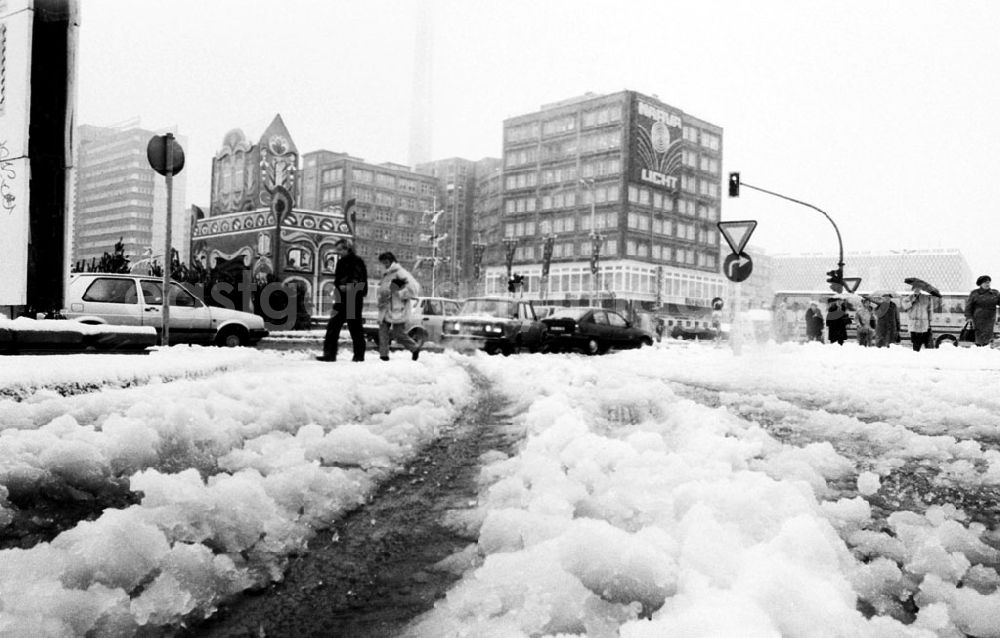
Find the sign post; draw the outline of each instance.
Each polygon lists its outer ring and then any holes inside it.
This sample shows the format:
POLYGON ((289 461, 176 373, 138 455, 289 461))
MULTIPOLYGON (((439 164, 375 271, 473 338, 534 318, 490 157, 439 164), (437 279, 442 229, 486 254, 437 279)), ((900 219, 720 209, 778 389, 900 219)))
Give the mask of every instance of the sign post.
MULTIPOLYGON (((728 279, 734 283, 734 291, 733 318, 730 329, 730 345, 735 355, 740 355, 742 350, 743 332, 743 326, 740 315, 741 299, 741 288, 740 283, 749 277, 753 269, 753 264, 750 256, 743 251, 757 225, 756 220, 739 220, 733 221, 717 222, 717 227, 731 249, 732 253, 726 257, 723 266, 724 273, 728 279)), ((737 193, 739 185, 739 176, 735 173, 737 193)), ((737 196, 732 194, 732 174, 730 180, 730 196, 737 196)))
POLYGON ((162 317, 161 346, 169 346, 170 288, 172 259, 172 181, 173 175, 179 173, 184 165, 184 154, 182 149, 175 139, 172 133, 167 133, 161 136, 155 136, 150 139, 147 148, 147 158, 152 168, 166 178, 166 221, 162 289, 162 317))

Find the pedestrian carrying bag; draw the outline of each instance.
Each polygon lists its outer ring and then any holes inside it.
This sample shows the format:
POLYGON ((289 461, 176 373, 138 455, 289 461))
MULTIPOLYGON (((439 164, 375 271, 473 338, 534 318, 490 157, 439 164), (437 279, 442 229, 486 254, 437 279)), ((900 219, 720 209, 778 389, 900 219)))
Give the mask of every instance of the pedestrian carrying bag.
POLYGON ((965 326, 962 329, 959 334, 959 342, 975 342, 975 332, 972 325, 972 320, 966 322, 965 326))

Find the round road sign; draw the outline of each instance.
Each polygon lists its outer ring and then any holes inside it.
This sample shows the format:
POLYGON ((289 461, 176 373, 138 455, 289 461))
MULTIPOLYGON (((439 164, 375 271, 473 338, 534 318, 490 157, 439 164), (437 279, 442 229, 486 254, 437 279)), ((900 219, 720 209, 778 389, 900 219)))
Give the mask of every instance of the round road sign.
POLYGON ((742 253, 736 254, 729 254, 724 261, 723 270, 728 279, 734 282, 741 282, 747 279, 753 271, 753 264, 749 255, 742 253))
POLYGON ((168 169, 172 176, 178 174, 184 168, 185 158, 183 150, 179 144, 173 136, 169 136, 172 152, 172 161, 168 168, 167 163, 166 152, 167 146, 166 142, 168 135, 158 135, 152 137, 149 141, 147 147, 147 158, 152 168, 161 175, 167 175, 168 169))

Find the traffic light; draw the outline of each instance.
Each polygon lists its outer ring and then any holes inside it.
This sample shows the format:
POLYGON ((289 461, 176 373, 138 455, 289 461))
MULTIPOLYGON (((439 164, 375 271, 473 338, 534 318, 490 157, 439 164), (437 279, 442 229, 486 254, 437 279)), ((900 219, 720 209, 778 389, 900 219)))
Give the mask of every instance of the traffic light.
POLYGON ((523 284, 524 276, 520 274, 514 274, 509 278, 507 286, 509 293, 515 293, 523 284))
POLYGON ((843 291, 844 287, 843 269, 838 267, 838 268, 827 272, 828 277, 827 282, 832 290, 838 293, 843 291))
POLYGON ((730 172, 729 175, 728 189, 728 193, 729 197, 739 197, 740 181, 740 172, 730 172))

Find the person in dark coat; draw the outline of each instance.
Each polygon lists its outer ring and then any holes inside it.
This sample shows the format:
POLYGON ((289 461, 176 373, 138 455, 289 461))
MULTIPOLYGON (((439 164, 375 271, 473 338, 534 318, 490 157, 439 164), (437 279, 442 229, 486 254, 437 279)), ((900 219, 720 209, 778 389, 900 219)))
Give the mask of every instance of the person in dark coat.
POLYGON ((367 269, 364 260, 356 254, 352 240, 344 238, 337 241, 333 247, 338 257, 334 273, 334 306, 327 326, 323 348, 323 355, 316 358, 323 361, 336 361, 338 349, 338 341, 341 330, 346 322, 352 340, 353 350, 353 362, 365 361, 365 339, 363 329, 362 307, 367 291, 367 269))
POLYGON ((808 341, 818 341, 822 342, 822 337, 824 322, 823 314, 817 301, 812 301, 805 313, 806 335, 808 341))
POLYGON ((898 306, 893 302, 890 293, 885 293, 875 308, 874 313, 876 321, 875 336, 875 343, 876 347, 889 347, 890 344, 900 342, 900 337, 899 333, 900 325, 900 320, 898 306))
POLYGON ((826 324, 828 332, 828 342, 842 345, 847 339, 847 330, 850 320, 847 310, 845 301, 835 298, 829 298, 826 319, 826 324))
POLYGON ((997 308, 1000 303, 1000 292, 991 288, 991 277, 983 275, 976 280, 977 288, 971 292, 966 302, 965 311, 966 320, 971 320, 975 333, 975 342, 977 346, 986 346, 992 344, 997 313, 997 308))

